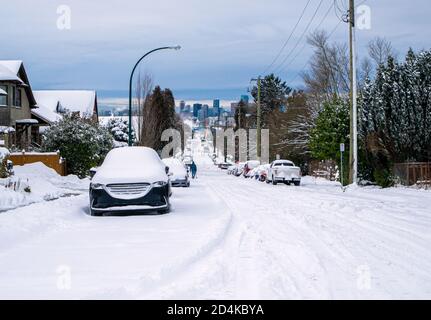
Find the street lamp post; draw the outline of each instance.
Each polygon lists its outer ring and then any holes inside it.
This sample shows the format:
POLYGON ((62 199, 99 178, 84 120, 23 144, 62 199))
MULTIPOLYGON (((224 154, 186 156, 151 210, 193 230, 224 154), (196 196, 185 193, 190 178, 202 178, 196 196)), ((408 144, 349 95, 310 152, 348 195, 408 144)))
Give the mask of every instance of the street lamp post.
POLYGON ((149 55, 154 52, 162 50, 166 50, 170 49, 175 50, 180 50, 182 46, 171 46, 169 47, 162 47, 152 50, 148 52, 138 60, 133 69, 130 77, 129 88, 129 119, 128 140, 128 146, 132 146, 133 143, 132 138, 132 91, 133 79, 134 73, 137 67, 142 60, 149 55))

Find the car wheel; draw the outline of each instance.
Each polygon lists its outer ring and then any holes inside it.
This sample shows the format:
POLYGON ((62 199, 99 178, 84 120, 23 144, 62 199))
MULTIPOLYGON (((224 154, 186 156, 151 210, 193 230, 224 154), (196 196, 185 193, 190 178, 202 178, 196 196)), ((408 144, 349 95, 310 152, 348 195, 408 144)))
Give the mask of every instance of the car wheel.
POLYGON ((90 215, 94 217, 99 217, 103 216, 103 213, 92 209, 90 209, 90 215))
POLYGON ((170 207, 169 205, 169 207, 165 209, 159 210, 158 211, 159 214, 169 214, 171 210, 170 207))
POLYGON ((277 185, 277 181, 273 178, 275 177, 272 177, 272 183, 273 185, 277 185))
POLYGON ((294 182, 295 187, 296 186, 300 186, 300 181, 296 182, 294 182))

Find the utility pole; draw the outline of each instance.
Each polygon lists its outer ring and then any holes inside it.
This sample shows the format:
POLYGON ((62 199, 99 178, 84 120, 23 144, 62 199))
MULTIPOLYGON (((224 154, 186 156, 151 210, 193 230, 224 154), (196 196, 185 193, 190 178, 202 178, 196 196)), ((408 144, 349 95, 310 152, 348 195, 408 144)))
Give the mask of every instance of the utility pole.
POLYGON ((348 15, 349 31, 350 62, 350 139, 349 162, 349 182, 352 184, 357 184, 358 166, 358 144, 357 140, 358 136, 357 127, 358 122, 357 117, 357 86, 356 63, 356 54, 355 31, 355 9, 354 0, 349 0, 349 11, 348 15))
POLYGON ((258 94, 257 113, 257 156, 260 163, 261 160, 261 114, 261 78, 259 75, 258 80, 258 94))
POLYGON ((261 160, 261 111, 261 78, 260 75, 257 79, 253 79, 250 81, 257 81, 258 96, 257 99, 257 124, 256 122, 257 128, 257 157, 260 162, 261 160))

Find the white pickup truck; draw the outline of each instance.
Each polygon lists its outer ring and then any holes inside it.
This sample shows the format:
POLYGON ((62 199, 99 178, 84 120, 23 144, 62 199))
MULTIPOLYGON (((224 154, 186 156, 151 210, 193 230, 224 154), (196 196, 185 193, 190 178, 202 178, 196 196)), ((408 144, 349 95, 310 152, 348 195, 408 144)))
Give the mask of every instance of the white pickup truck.
POLYGON ((272 162, 268 170, 267 179, 266 183, 271 183, 275 185, 279 182, 281 182, 289 185, 293 183, 295 186, 299 186, 301 182, 301 173, 300 168, 296 166, 292 161, 286 160, 277 160, 272 162))

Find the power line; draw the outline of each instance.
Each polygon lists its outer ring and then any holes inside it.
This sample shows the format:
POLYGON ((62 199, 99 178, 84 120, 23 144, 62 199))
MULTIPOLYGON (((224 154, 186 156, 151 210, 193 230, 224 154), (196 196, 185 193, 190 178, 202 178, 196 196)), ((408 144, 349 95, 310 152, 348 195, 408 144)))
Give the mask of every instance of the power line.
MULTIPOLYGON (((287 71, 287 70, 290 66, 296 59, 304 50, 306 48, 307 42, 308 41, 305 41, 303 46, 302 47, 294 57, 290 61, 286 66, 284 69, 287 71)), ((315 30, 319 29, 328 16, 332 9, 334 5, 334 3, 333 2, 319 23, 314 30, 315 30)))
POLYGON ((308 0, 299 18, 291 32, 288 38, 283 45, 274 59, 271 63, 265 70, 263 73, 264 74, 272 68, 275 63, 281 55, 286 47, 291 38, 296 30, 304 15, 311 1, 312 0, 308 0))
POLYGON ((316 16, 323 2, 323 0, 320 0, 319 4, 314 13, 312 17, 306 27, 304 31, 301 35, 294 47, 285 58, 279 66, 275 69, 275 73, 276 73, 282 68, 285 63, 296 49, 300 43, 310 27, 316 16))

